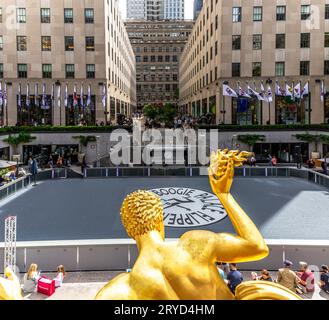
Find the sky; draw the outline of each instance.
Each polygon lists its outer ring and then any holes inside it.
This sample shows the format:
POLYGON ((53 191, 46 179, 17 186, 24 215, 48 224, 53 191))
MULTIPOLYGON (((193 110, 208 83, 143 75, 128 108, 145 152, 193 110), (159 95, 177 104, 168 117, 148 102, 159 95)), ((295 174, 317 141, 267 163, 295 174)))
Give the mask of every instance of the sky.
MULTIPOLYGON (((193 19, 193 8, 194 0, 185 0, 185 19, 189 19, 187 20, 193 19)), ((126 1, 128 0, 119 0, 120 8, 120 10, 122 14, 122 18, 125 19, 126 17, 126 1)))

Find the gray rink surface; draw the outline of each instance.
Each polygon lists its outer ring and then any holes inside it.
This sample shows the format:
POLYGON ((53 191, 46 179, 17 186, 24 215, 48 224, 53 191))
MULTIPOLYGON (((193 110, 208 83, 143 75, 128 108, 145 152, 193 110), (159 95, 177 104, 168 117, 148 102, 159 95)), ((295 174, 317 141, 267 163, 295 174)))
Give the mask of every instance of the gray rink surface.
MULTIPOLYGON (((42 182, 4 204, 0 202, 0 239, 4 239, 4 218, 10 215, 17 215, 17 241, 23 241, 69 240, 90 239, 117 239, 128 238, 121 223, 119 212, 123 200, 128 193, 140 189, 154 189, 164 187, 187 187, 211 192, 208 177, 161 177, 139 178, 79 179, 50 180, 42 182)), ((286 239, 329 240, 329 190, 299 178, 242 178, 236 177, 232 188, 232 194, 240 205, 252 219, 266 239, 286 239)), ((235 233, 230 220, 227 218, 208 226, 188 228, 178 228, 166 227, 166 238, 179 238, 184 232, 195 229, 235 233)))

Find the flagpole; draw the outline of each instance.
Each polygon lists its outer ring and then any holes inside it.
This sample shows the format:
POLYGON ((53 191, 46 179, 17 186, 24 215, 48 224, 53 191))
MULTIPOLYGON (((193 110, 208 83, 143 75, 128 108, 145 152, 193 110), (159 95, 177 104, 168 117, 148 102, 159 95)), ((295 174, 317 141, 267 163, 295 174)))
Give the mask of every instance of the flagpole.
POLYGON ((225 99, 223 87, 225 83, 226 85, 226 81, 224 81, 222 85, 222 116, 223 114, 222 119, 223 124, 225 124, 225 99))
MULTIPOLYGON (((268 92, 267 91, 266 97, 267 95, 268 106, 268 110, 269 116, 268 125, 271 125, 271 111, 270 104, 270 100, 268 96, 268 92)), ((268 81, 267 85, 270 86, 270 84, 268 81)), ((266 89, 268 90, 268 88, 266 89)))
POLYGON ((7 99, 8 101, 7 85, 8 84, 4 83, 4 91, 6 94, 5 93, 5 98, 6 98, 3 103, 5 103, 6 113, 6 125, 8 128, 8 103, 7 99))

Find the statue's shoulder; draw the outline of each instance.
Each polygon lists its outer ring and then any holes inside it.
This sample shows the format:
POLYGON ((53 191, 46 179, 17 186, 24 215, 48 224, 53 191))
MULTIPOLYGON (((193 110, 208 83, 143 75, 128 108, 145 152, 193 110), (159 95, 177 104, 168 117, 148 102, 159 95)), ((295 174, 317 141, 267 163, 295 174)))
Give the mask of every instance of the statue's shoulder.
POLYGON ((128 273, 124 273, 117 276, 113 279, 101 289, 98 293, 95 298, 97 300, 131 300, 135 299, 135 295, 133 290, 130 285, 130 274, 128 273))

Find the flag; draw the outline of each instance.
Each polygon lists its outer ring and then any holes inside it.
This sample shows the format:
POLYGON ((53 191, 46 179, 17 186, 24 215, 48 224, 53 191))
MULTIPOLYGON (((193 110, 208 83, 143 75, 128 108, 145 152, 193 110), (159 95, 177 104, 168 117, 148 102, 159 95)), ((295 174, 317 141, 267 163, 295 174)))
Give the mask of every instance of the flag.
POLYGON ((83 107, 84 107, 84 90, 83 85, 81 85, 80 94, 80 106, 83 107))
POLYGON ((58 86, 57 97, 57 106, 60 107, 61 107, 61 85, 58 86))
POLYGON ((31 103, 30 102, 30 94, 29 83, 27 84, 26 93, 26 106, 27 108, 30 107, 31 103))
POLYGON ((4 83, 3 98, 3 106, 6 107, 7 105, 7 85, 8 84, 4 83))
POLYGON ((77 87, 78 86, 74 85, 73 100, 73 107, 77 107, 78 105, 78 100, 77 91, 77 87))
POLYGON ((107 98, 106 87, 107 86, 103 85, 102 100, 103 107, 105 110, 106 106, 106 102, 107 98))
POLYGON ((21 108, 21 101, 22 103, 21 98, 21 84, 19 84, 18 89, 18 107, 21 108))
POLYGON ((238 87, 238 92, 240 97, 244 97, 251 98, 251 97, 246 91, 242 90, 242 89, 239 85, 238 87))
POLYGON ((326 93, 325 84, 324 86, 324 82, 322 79, 321 86, 321 101, 323 102, 324 101, 324 97, 326 93))
POLYGON ((65 89, 64 104, 65 108, 69 107, 68 106, 68 84, 66 83, 65 89))
POLYGON ((301 84, 299 81, 294 88, 294 96, 298 99, 302 98, 301 97, 301 84))
POLYGON ((43 83, 42 90, 42 96, 41 105, 41 109, 47 109, 49 108, 47 100, 46 91, 46 85, 47 84, 43 83))
POLYGON ((3 105, 3 99, 2 86, 2 82, 0 82, 0 107, 4 106, 3 105))
POLYGON ((301 91, 300 97, 301 97, 302 100, 304 97, 304 96, 309 95, 309 82, 307 82, 301 91))
POLYGON ((55 96, 55 86, 56 85, 52 84, 51 99, 51 106, 53 107, 54 106, 55 96))
POLYGON ((88 94, 87 99, 86 106, 89 107, 91 103, 91 87, 92 86, 88 85, 88 94))
POLYGON ((290 87, 286 82, 286 86, 285 86, 286 88, 285 92, 285 96, 291 96, 289 97, 293 98, 293 91, 292 87, 290 87))
POLYGON ((276 82, 275 93, 276 95, 281 96, 286 96, 286 90, 280 88, 279 84, 277 83, 279 82, 276 82))
POLYGON ((250 93, 252 95, 256 96, 259 101, 263 101, 264 99, 259 93, 254 90, 248 85, 248 93, 250 93))
POLYGON ((238 97, 237 93, 231 88, 227 85, 223 84, 223 96, 238 97))
POLYGON ((268 84, 267 93, 267 102, 271 103, 273 101, 273 97, 272 90, 270 84, 268 84))
POLYGON ((36 82, 35 87, 34 99, 35 101, 35 106, 39 106, 39 100, 38 89, 38 85, 36 82))

